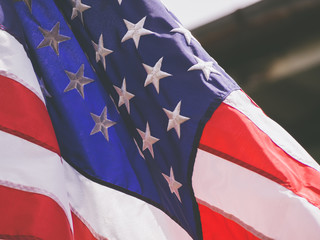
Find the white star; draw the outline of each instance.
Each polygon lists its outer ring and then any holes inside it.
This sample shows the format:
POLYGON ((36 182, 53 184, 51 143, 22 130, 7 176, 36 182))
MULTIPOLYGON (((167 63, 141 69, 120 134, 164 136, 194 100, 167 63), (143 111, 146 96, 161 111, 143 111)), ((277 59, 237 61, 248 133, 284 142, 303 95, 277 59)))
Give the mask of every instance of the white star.
POLYGON ((87 5, 86 5, 81 2, 81 0, 72 0, 73 6, 71 18, 72 21, 76 16, 80 15, 81 22, 83 23, 83 12, 92 7, 87 5))
POLYGON ((44 38, 37 47, 38 49, 41 48, 48 46, 49 46, 54 50, 57 55, 59 55, 59 49, 58 47, 60 42, 66 41, 70 39, 71 38, 63 35, 61 35, 59 34, 59 30, 60 22, 57 22, 53 28, 49 31, 42 28, 40 26, 38 27, 42 34, 44 38))
POLYGON ((188 69, 188 71, 195 70, 202 70, 205 76, 207 81, 209 81, 210 75, 210 73, 215 73, 213 74, 221 75, 218 71, 213 68, 213 62, 211 61, 206 62, 196 56, 194 56, 197 62, 198 63, 194 65, 188 69))
POLYGON ((152 136, 151 135, 149 125, 147 121, 146 127, 146 131, 144 132, 139 129, 137 129, 137 130, 141 137, 143 141, 143 147, 142 149, 143 151, 148 148, 153 158, 154 158, 153 146, 152 145, 158 141, 159 141, 159 139, 152 136))
POLYGON ((101 61, 105 70, 106 70, 106 62, 105 57, 114 51, 104 48, 103 37, 102 33, 99 38, 99 40, 98 44, 92 41, 94 48, 96 52, 96 62, 101 61))
POLYGON ((85 85, 94 81, 95 80, 85 77, 84 76, 84 64, 82 64, 76 73, 72 73, 68 71, 65 71, 70 81, 70 82, 66 88, 65 88, 64 92, 67 92, 71 90, 76 89, 82 97, 84 100, 84 85, 85 85))
POLYGON ((119 98, 118 107, 122 106, 124 103, 126 107, 129 114, 130 114, 130 102, 129 104, 130 99, 134 97, 135 95, 128 92, 127 93, 126 86, 126 82, 125 78, 124 78, 121 89, 119 87, 115 86, 114 87, 116 90, 119 96, 119 98))
POLYGON ((146 79, 145 82, 144 87, 145 87, 151 83, 153 83, 154 87, 155 87, 157 92, 159 93, 159 83, 160 79, 170 76, 172 76, 171 74, 161 71, 161 69, 163 57, 157 61, 157 62, 154 67, 151 67, 145 64, 143 64, 143 65, 145 69, 148 74, 146 79))
POLYGON ((183 34, 188 45, 190 45, 191 41, 191 40, 193 37, 190 31, 185 28, 181 26, 177 27, 179 28, 175 28, 170 31, 170 32, 174 32, 183 34))
POLYGON ((171 192, 172 194, 173 192, 181 203, 181 200, 178 189, 182 186, 182 184, 175 180, 173 170, 171 166, 170 171, 170 176, 165 175, 167 174, 162 173, 163 176, 168 183, 171 192))
POLYGON ((168 131, 173 128, 174 128, 179 138, 180 138, 180 125, 186 121, 190 119, 190 118, 180 115, 181 103, 181 101, 180 101, 175 108, 173 112, 170 111, 164 108, 163 109, 165 112, 169 120, 168 123, 167 131, 168 131))
POLYGON ((135 44, 136 48, 138 48, 140 37, 144 35, 152 34, 155 33, 151 31, 143 28, 146 18, 147 17, 145 17, 135 24, 132 23, 124 19, 124 22, 128 30, 127 32, 122 39, 121 42, 123 42, 127 40, 132 38, 135 44))
POLYGON ((107 109, 105 106, 100 116, 90 113, 95 123, 95 125, 90 134, 91 135, 95 134, 96 133, 101 132, 104 136, 107 141, 109 141, 108 128, 116 124, 116 122, 114 122, 108 119, 107 116, 107 109))

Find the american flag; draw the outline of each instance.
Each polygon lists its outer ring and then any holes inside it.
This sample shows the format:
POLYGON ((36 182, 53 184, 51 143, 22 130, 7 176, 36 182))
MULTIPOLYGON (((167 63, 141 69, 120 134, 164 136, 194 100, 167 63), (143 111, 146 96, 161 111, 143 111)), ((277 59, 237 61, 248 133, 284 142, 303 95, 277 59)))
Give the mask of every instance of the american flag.
POLYGON ((266 116, 262 111, 203 49, 200 44, 158 0, 26 0, 16 1, 0 0, 0 130, 0 239, 252 239, 318 239, 320 235, 320 167, 296 141, 278 125, 266 116))

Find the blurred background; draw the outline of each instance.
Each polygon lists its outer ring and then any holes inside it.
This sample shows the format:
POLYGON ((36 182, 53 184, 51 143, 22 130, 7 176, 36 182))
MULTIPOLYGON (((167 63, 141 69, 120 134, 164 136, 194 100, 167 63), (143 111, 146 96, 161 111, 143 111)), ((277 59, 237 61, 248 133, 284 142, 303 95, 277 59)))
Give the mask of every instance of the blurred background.
POLYGON ((263 109, 265 113, 283 127, 305 148, 314 159, 320 163, 320 0, 196 0, 162 0, 169 10, 171 10, 192 33, 207 51, 238 83, 244 90, 263 109))

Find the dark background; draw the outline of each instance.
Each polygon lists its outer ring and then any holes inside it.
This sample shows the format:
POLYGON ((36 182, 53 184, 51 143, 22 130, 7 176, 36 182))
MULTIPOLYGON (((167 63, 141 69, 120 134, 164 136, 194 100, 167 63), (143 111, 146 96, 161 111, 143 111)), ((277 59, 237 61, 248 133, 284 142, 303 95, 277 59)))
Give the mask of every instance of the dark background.
POLYGON ((268 116, 277 122, 289 132, 310 154, 314 159, 320 162, 320 40, 320 0, 264 0, 193 30, 192 33, 209 53, 238 83, 244 90, 264 111, 268 116))

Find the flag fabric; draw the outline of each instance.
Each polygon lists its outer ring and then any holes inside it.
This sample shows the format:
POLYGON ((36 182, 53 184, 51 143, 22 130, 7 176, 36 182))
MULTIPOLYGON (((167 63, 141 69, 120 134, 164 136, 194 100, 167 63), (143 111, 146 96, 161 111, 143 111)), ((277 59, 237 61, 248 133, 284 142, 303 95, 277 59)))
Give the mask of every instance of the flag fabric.
POLYGON ((30 0, 16 1, 0 0, 0 131, 0 214, 0 239, 242 239, 318 239, 320 235, 320 167, 312 158, 287 132, 265 115, 262 111, 203 49, 200 44, 158 0, 46 0, 30 0))

